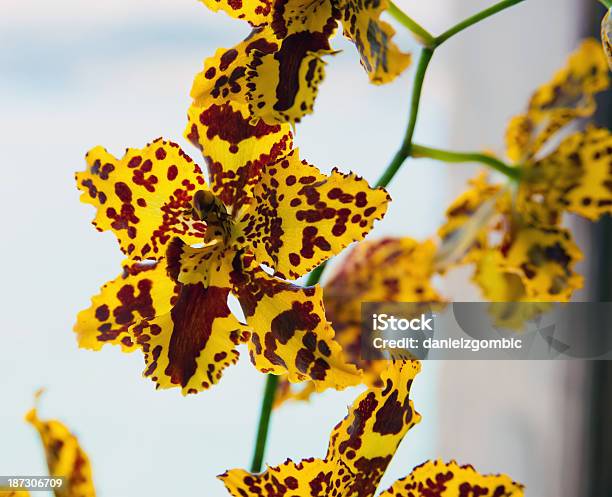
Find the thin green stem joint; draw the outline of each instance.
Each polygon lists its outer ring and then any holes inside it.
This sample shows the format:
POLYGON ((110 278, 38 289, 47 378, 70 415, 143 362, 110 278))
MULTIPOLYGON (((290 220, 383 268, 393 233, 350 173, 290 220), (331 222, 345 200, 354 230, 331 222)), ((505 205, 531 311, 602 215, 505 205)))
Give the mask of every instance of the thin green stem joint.
POLYGON ((392 17, 414 34, 421 43, 425 46, 433 46, 435 39, 433 35, 410 17, 406 13, 400 9, 391 1, 389 1, 389 5, 387 10, 392 17))
POLYGON ((490 155, 476 152, 460 152, 450 151, 432 148, 419 145, 413 143, 411 156, 415 158, 429 158, 445 162, 454 163, 476 162, 484 164, 497 171, 514 180, 520 179, 521 173, 521 168, 511 166, 490 155))
POLYGON ((604 7, 608 9, 612 9, 612 0, 599 0, 599 1, 604 7))

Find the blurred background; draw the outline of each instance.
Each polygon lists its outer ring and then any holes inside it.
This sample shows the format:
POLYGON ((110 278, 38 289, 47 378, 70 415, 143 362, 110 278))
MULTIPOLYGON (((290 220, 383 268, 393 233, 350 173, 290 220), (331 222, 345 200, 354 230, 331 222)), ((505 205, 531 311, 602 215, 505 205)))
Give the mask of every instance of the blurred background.
MULTIPOLYGON (((249 466, 264 379, 250 364, 245 354, 213 390, 183 399, 178 391, 155 391, 152 383, 140 377, 143 365, 141 354, 126 355, 109 346, 99 354, 78 349, 71 329, 76 316, 102 284, 117 274, 122 257, 111 233, 98 234, 90 224, 94 209, 79 203, 73 173, 84 168, 84 153, 99 143, 118 156, 126 146, 139 147, 160 135, 178 142, 197 160, 200 154, 182 138, 192 78, 218 46, 230 47, 248 33, 247 25, 210 12, 195 0, 108 0, 94 3, 75 0, 2 0, 0 7, 0 149, 2 153, 0 195, 2 280, 0 286, 0 474, 45 474, 45 466, 37 435, 22 419, 39 387, 47 387, 40 415, 62 419, 78 435, 92 462, 99 497, 227 495, 214 476, 234 467, 249 466)), ((428 458, 440 457, 472 464, 484 472, 504 472, 527 485, 528 497, 606 496, 605 467, 598 447, 612 414, 603 391, 611 386, 608 366, 578 362, 464 362, 426 362, 414 385, 413 399, 424 420, 407 435, 383 480, 381 489, 428 458)), ((427 145, 467 150, 488 149, 502 154, 505 125, 510 117, 522 110, 535 87, 549 79, 603 13, 594 0, 529 0, 453 38, 437 52, 427 76, 415 141, 427 145)), ((297 126, 296 138, 303 157, 323 169, 355 170, 373 182, 394 154, 404 131, 414 67, 392 84, 381 87, 370 86, 351 45, 337 35, 333 45, 343 51, 330 60, 314 113, 297 126)), ((475 167, 410 160, 389 188, 395 203, 372 235, 405 235, 423 239, 435 233, 449 201, 464 188, 475 167)), ((274 412, 266 462, 277 465, 287 458, 324 457, 330 430, 343 416, 360 389, 320 394, 309 404, 289 404, 274 412)), ((398 0, 397 4, 435 34, 493 2, 481 0, 398 0)), ((579 243, 595 266, 582 268, 588 274, 601 273, 603 230, 582 226, 579 243)), ((457 300, 477 300, 479 294, 468 283, 468 273, 452 274, 442 289, 457 300)), ((399 29, 398 42, 405 49, 418 50, 414 41, 399 29)), ((585 292, 584 298, 605 298, 597 284, 585 292)))

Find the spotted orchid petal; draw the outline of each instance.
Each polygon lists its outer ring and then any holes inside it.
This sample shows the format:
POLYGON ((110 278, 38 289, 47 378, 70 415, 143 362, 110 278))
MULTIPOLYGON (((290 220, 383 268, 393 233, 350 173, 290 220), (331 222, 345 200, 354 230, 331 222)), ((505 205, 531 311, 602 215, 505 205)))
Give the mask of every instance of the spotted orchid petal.
POLYGON ((91 306, 79 313, 74 328, 79 346, 87 349, 98 350, 105 344, 121 345, 124 351, 134 350, 134 345, 129 329, 140 322, 169 312, 178 296, 178 285, 168 274, 165 259, 157 262, 137 263, 125 266, 122 274, 102 287, 100 293, 92 298, 91 306))
POLYGON ((574 272, 575 263, 582 258, 582 254, 571 238, 569 231, 559 227, 540 227, 532 225, 517 225, 507 234, 501 246, 484 253, 482 258, 478 261, 475 281, 483 290, 485 298, 495 301, 553 302, 569 300, 573 292, 582 287, 583 278, 574 272))
MULTIPOLYGON (((535 210, 539 213, 569 211, 594 221, 606 214, 612 213, 612 139, 612 135, 608 129, 590 127, 583 131, 574 133, 563 140, 557 149, 542 159, 527 167, 527 171, 533 179, 522 182, 520 192, 525 208, 535 210)), ((543 216, 541 214, 537 217, 540 222, 553 222, 556 216, 543 216)))
POLYGON ((539 150, 560 130, 574 120, 591 116, 596 108, 594 95, 608 88, 610 81, 606 58, 599 43, 594 39, 586 39, 570 57, 566 67, 557 72, 550 82, 540 87, 532 96, 528 106, 527 112, 512 119, 506 132, 507 155, 513 162, 522 163, 532 159, 539 150))
POLYGON ((88 456, 82 448, 76 436, 62 423, 56 420, 41 420, 38 416, 36 409, 32 409, 26 416, 26 420, 38 431, 45 453, 49 476, 65 478, 63 486, 54 489, 55 497, 95 497, 96 493, 93 483, 91 464, 88 456))
POLYGON ((437 231, 442 243, 441 251, 446 252, 445 258, 447 262, 456 261, 460 263, 469 263, 479 259, 482 251, 488 247, 488 229, 491 223, 491 217, 500 207, 500 193, 502 189, 501 185, 490 182, 487 173, 481 173, 469 182, 469 188, 455 199, 446 210, 446 221, 437 231))
POLYGON ((384 189, 370 187, 365 180, 353 174, 344 174, 334 169, 330 175, 323 174, 315 167, 301 160, 296 149, 280 161, 267 167, 260 182, 253 191, 257 202, 238 220, 248 244, 253 245, 255 256, 260 263, 270 266, 279 273, 291 278, 300 277, 353 242, 363 239, 371 229, 375 220, 381 219, 385 214, 390 197, 384 189))
POLYGON ((224 369, 228 366, 237 362, 239 354, 236 348, 239 344, 248 340, 249 332, 232 314, 228 306, 229 289, 211 286, 205 287, 202 283, 182 285, 173 307, 169 312, 141 322, 132 328, 133 341, 141 348, 144 354, 146 368, 143 374, 154 382, 159 389, 179 387, 184 395, 196 393, 209 388, 220 380, 224 369))
POLYGON ((220 10, 237 19, 241 19, 247 21, 253 25, 258 25, 269 21, 272 8, 273 0, 199 0, 211 10, 215 12, 220 10))
POLYGON ((96 214, 93 223, 99 231, 111 230, 116 236, 122 251, 133 260, 155 259, 163 255, 166 247, 174 236, 180 236, 191 244, 201 242, 206 231, 204 224, 188 216, 196 189, 205 189, 205 182, 200 169, 176 144, 159 138, 142 149, 128 149, 122 159, 117 159, 101 147, 94 148, 86 155, 87 170, 76 175, 78 188, 82 191, 81 200, 96 207, 96 214))
POLYGON ((520 497, 524 495, 522 485, 511 480, 508 476, 501 474, 483 475, 478 472, 470 465, 461 466, 454 461, 446 463, 440 460, 433 460, 418 466, 406 477, 396 481, 390 488, 381 493, 379 497, 447 497, 463 496, 468 497, 520 497))
POLYGON ((243 257, 240 263, 242 267, 234 275, 235 293, 245 314, 246 321, 252 330, 249 352, 253 363, 262 373, 287 374, 287 379, 292 382, 311 380, 318 391, 328 388, 342 389, 360 383, 361 375, 355 366, 347 363, 341 353, 341 348, 334 338, 334 332, 326 318, 323 303, 321 287, 301 287, 269 275, 259 267, 252 257, 243 257))
POLYGON ((325 62, 322 57, 336 53, 329 46, 329 39, 333 34, 337 25, 333 10, 328 2, 306 5, 293 1, 285 4, 275 15, 272 23, 254 29, 246 39, 229 49, 219 49, 213 57, 205 60, 203 70, 196 75, 191 92, 194 107, 207 108, 214 104, 221 105, 228 101, 247 105, 249 117, 255 124, 261 119, 271 125, 298 122, 303 116, 312 112, 320 83, 324 77, 325 62))
POLYGON ((365 2, 361 0, 344 0, 339 3, 340 17, 343 28, 344 35, 355 44, 360 56, 361 64, 368 74, 371 82, 377 84, 384 84, 392 81, 410 65, 411 59, 410 54, 403 53, 392 40, 395 30, 387 23, 380 19, 381 14, 389 8, 389 2, 385 0, 370 2, 365 2))

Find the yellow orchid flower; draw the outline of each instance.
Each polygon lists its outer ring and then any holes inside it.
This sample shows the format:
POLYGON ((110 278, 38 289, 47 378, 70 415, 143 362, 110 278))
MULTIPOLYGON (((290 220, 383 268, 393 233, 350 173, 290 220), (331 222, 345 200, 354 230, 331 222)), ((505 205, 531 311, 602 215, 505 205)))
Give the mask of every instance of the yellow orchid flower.
POLYGON ((360 382, 359 371, 340 357, 340 347, 325 316, 320 287, 301 288, 283 279, 300 277, 357 239, 362 239, 386 210, 389 196, 382 188, 371 189, 363 179, 333 170, 328 176, 299 158, 298 151, 290 148, 291 137, 277 128, 245 123, 238 130, 229 119, 208 129, 210 140, 242 166, 224 170, 218 162, 208 161, 211 183, 207 186, 200 168, 176 144, 159 138, 142 149, 129 149, 119 160, 98 146, 87 154, 87 170, 76 175, 82 201, 96 207, 95 227, 114 232, 126 257, 122 275, 105 285, 90 307, 79 314, 75 327, 81 347, 98 350, 106 343, 119 344, 127 352, 139 347, 145 353, 145 374, 161 388, 180 387, 184 394, 199 392, 218 382, 224 368, 238 360, 237 344, 248 341, 251 361, 263 373, 287 374, 290 381, 312 380, 318 388, 343 388, 360 382), (246 326, 233 316, 228 305, 228 295, 237 296, 246 318, 246 326), (260 267, 263 263, 275 272, 271 276, 260 267))
POLYGON ((521 167, 521 180, 515 188, 490 183, 485 174, 472 182, 471 188, 452 203, 447 212, 447 222, 438 230, 444 244, 458 237, 470 238, 470 244, 463 253, 463 262, 476 262, 475 280, 486 298, 495 301, 548 302, 569 300, 574 290, 582 286, 584 278, 574 273, 575 263, 583 257, 571 237, 571 233, 560 225, 563 212, 569 212, 594 220, 612 211, 612 171, 609 166, 612 156, 612 135, 609 130, 588 126, 582 130, 560 136, 569 125, 592 116, 596 107, 594 95, 609 86, 608 66, 601 47, 596 40, 588 39, 570 57, 567 66, 555 74, 552 80, 538 89, 531 98, 526 112, 512 119, 506 132, 507 154, 510 160, 521 167), (488 203, 494 204, 493 215, 489 216, 475 229, 467 229, 468 221, 488 203))
POLYGON ((253 26, 253 30, 245 40, 230 49, 221 49, 212 57, 205 61, 203 71, 196 77, 191 94, 196 108, 206 108, 220 98, 231 100, 248 106, 250 115, 255 119, 260 118, 269 124, 299 121, 305 115, 312 112, 319 84, 324 77, 325 64, 323 56, 335 54, 329 42, 340 22, 344 35, 354 43, 359 53, 361 63, 373 83, 380 84, 390 82, 410 64, 410 55, 401 52, 392 41, 394 29, 379 18, 389 5, 388 1, 365 2, 349 0, 327 0, 315 2, 296 0, 269 1, 265 0, 244 1, 214 0, 200 0, 213 11, 222 10, 234 18, 246 20, 253 26))

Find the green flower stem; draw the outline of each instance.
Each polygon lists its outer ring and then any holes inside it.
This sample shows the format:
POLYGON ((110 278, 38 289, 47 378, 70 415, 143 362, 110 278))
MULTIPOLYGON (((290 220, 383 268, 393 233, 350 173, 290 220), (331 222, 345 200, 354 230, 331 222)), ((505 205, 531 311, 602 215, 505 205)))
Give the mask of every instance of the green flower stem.
POLYGON ((389 1, 389 5, 387 10, 391 16, 410 31, 426 46, 433 46, 435 41, 435 37, 400 9, 391 1, 389 1))
POLYGON ((377 188, 378 186, 386 187, 393 178, 407 157, 409 157, 411 152, 412 142, 417 120, 423 84, 427 69, 433 55, 434 50, 430 48, 423 48, 421 53, 416 72, 413 88, 410 106, 409 120, 401 146, 384 172, 376 183, 377 188))
POLYGON ((599 0, 599 1, 604 7, 608 9, 612 9, 612 0, 599 0))
POLYGON ((457 24, 435 38, 435 47, 439 46, 450 38, 469 27, 499 12, 526 0, 504 0, 472 16, 457 24))
POLYGON ((271 413, 279 377, 275 375, 267 375, 263 399, 262 399, 260 415, 257 432, 256 443, 250 470, 251 472, 256 473, 261 472, 262 463, 265 450, 271 413))
POLYGON ((507 164, 490 155, 470 152, 468 153, 443 150, 413 144, 412 149, 411 156, 415 158, 430 158, 445 162, 455 163, 476 162, 482 163, 503 174, 509 178, 515 180, 520 179, 521 169, 518 167, 514 167, 507 164))
MULTIPOLYGON (((417 120, 424 78, 435 49, 454 35, 476 23, 524 0, 504 0, 458 24, 441 35, 435 38, 427 31, 405 14, 390 1, 389 11, 397 20, 422 39, 426 44, 421 53, 415 77, 411 100, 409 119, 402 143, 392 160, 374 186, 385 187, 390 183, 407 158, 415 152, 412 142, 417 120)), ((251 472, 260 472, 267 439, 268 430, 278 379, 276 375, 268 375, 262 402, 255 449, 251 466, 251 472)), ((471 157, 468 161, 474 161, 477 156, 483 162, 499 170, 501 164, 503 171, 508 172, 509 167, 493 158, 482 154, 465 154, 471 157)), ((314 286, 319 282, 326 266, 326 261, 312 271, 307 278, 306 286, 314 286)), ((457 159, 461 154, 451 152, 435 151, 447 157, 453 156, 457 159)), ((426 147, 419 147, 418 150, 423 151, 426 147)), ((450 162, 465 162, 456 160, 450 162)), ((512 170, 512 174, 518 173, 512 170)), ((435 149, 426 149, 432 151, 435 149)))

